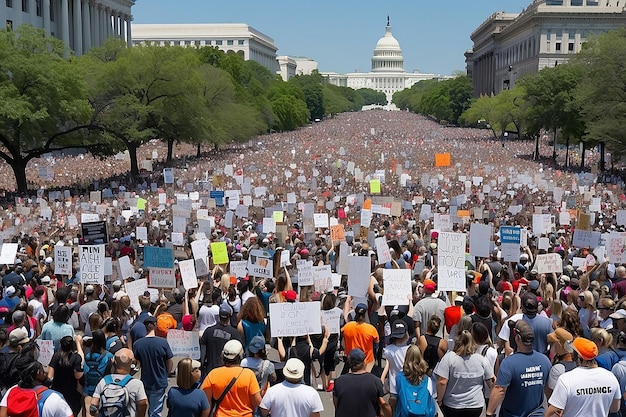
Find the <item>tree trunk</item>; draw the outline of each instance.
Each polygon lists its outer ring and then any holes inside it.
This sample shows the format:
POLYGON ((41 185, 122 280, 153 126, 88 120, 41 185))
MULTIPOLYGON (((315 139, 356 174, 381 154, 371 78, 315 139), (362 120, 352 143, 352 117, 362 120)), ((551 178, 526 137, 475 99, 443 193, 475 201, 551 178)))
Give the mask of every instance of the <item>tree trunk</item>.
POLYGON ((167 142, 167 150, 166 165, 171 165, 173 153, 173 149, 174 141, 173 139, 168 139, 167 142))
POLYGON ((217 151, 219 150, 219 146, 217 142, 215 142, 214 145, 214 151, 218 152, 217 151))
POLYGON ((27 194, 28 190, 28 185, 26 173, 26 167, 27 163, 25 162, 14 161, 12 164, 10 164, 14 174, 16 182, 16 188, 19 193, 27 194))
POLYGON ((569 148, 570 140, 569 135, 566 140, 566 151, 565 162, 565 166, 566 168, 569 167, 570 162, 569 159, 569 148))
POLYGON ((130 163, 131 165, 130 172, 135 181, 137 181, 139 176, 139 172, 137 156, 137 151, 138 147, 136 144, 132 143, 127 145, 127 148, 129 152, 130 163))
POLYGON ((556 165, 557 151, 557 130, 558 129, 554 128, 553 143, 553 153, 552 158, 556 165))
MULTIPOLYGON (((599 170, 601 172, 605 170, 605 144, 606 143, 602 142, 600 144, 600 151, 599 170)), ((614 155, 614 154, 615 153, 611 154, 614 155)), ((613 155, 612 158, 613 160, 613 155)))
POLYGON ((539 147, 541 134, 536 134, 535 143, 535 154, 534 159, 535 161, 539 160, 539 147))
POLYGON ((201 145, 199 142, 197 145, 197 151, 196 156, 199 158, 201 155, 201 145))

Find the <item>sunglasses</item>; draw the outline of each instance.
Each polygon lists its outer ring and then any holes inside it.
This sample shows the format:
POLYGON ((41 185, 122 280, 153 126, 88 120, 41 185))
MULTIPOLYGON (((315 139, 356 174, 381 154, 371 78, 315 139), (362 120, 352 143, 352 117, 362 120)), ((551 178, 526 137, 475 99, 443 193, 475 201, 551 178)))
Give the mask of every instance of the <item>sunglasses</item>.
POLYGON ((610 308, 606 307, 598 307, 598 310, 611 310, 610 308))

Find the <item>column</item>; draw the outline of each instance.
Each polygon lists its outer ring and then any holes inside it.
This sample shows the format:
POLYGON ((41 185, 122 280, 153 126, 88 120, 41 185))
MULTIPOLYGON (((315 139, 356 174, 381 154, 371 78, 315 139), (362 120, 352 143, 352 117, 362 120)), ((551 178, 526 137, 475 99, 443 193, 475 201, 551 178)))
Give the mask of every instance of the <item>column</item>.
POLYGON ((6 30, 6 10, 5 6, 0 6, 0 29, 4 30, 5 28, 6 30))
POLYGON ((130 46, 132 46, 132 20, 133 20, 132 16, 128 16, 127 27, 127 44, 130 46))
POLYGON ((120 31, 120 24, 119 26, 120 17, 117 11, 114 11, 113 14, 113 36, 115 37, 119 37, 120 31))
POLYGON ((91 5, 88 0, 80 0, 83 2, 82 7, 82 13, 83 35, 83 53, 88 52, 92 45, 91 17, 90 10, 91 5))
POLYGON ((93 45, 97 46, 101 46, 102 43, 100 35, 100 13, 99 6, 95 4, 92 4, 92 8, 93 34, 94 38, 93 41, 93 45))
POLYGON ((58 20, 57 25, 61 25, 58 29, 61 35, 61 38, 65 43, 68 48, 69 46, 69 7, 68 0, 61 0, 61 8, 60 15, 58 20))
POLYGON ((42 0, 42 5, 43 25, 44 31, 45 29, 46 36, 50 36, 51 32, 50 25, 50 20, 51 16, 50 11, 50 0, 42 0))
POLYGON ((112 30, 111 29, 111 23, 112 25, 111 18, 111 9, 107 7, 107 8, 104 9, 104 24, 105 22, 104 30, 104 40, 106 41, 111 35, 112 30))
POLYGON ((74 51, 76 55, 82 55, 83 51, 83 38, 82 15, 82 4, 82 0, 73 0, 73 17, 74 25, 73 23, 74 32, 73 30, 74 46, 74 51))
POLYGON ((28 0, 28 11, 30 15, 30 24, 36 27, 39 27, 38 23, 38 19, 40 18, 37 13, 37 7, 36 0, 28 0))

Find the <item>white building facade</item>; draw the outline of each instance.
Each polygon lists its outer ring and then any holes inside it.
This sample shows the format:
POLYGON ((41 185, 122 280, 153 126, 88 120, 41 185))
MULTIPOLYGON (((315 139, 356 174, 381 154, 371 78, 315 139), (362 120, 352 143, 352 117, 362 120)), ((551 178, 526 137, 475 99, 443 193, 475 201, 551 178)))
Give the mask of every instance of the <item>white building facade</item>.
POLYGON ((23 24, 29 24, 44 29, 47 35, 51 35, 62 40, 77 55, 81 55, 94 47, 101 46, 108 38, 118 37, 130 44, 132 38, 131 27, 132 16, 131 9, 135 2, 134 0, 4 0, 0 6, 0 23, 8 27, 16 28, 23 24))
POLYGON ((371 62, 371 71, 368 73, 356 73, 340 74, 329 72, 320 73, 327 79, 330 84, 348 87, 355 89, 366 88, 372 89, 386 94, 388 102, 391 104, 393 93, 412 87, 416 83, 423 80, 449 78, 434 74, 428 74, 416 72, 411 73, 407 73, 404 68, 404 62, 402 52, 399 43, 392 34, 390 25, 388 19, 385 35, 377 42, 371 62))
POLYGON ((570 56, 579 52, 589 34, 606 32, 613 29, 623 28, 626 24, 625 2, 617 0, 536 0, 519 14, 510 14, 503 12, 494 13, 470 35, 474 47, 465 53, 467 74, 472 78, 475 97, 487 94, 496 94, 505 89, 513 88, 517 79, 526 74, 535 73, 546 67, 550 67, 567 62, 570 56))
POLYGON ((132 24, 132 44, 154 44, 163 46, 168 45, 199 47, 208 46, 217 47, 226 53, 236 53, 246 60, 252 60, 267 68, 274 74, 279 71, 276 53, 278 49, 275 45, 272 38, 245 24, 132 24))

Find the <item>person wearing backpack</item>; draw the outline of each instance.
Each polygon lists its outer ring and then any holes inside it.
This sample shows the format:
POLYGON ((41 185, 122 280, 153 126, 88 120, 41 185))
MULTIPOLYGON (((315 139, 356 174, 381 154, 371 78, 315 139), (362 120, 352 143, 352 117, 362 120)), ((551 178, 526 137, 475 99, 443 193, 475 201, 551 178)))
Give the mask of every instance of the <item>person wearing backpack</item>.
POLYGON ((40 417, 45 415, 47 417, 74 417, 72 410, 61 394, 43 385, 47 381, 47 376, 42 364, 37 361, 33 361, 31 356, 26 355, 21 357, 17 360, 16 367, 20 374, 20 382, 9 389, 0 402, 0 416, 23 417, 40 417))
POLYGON ((177 386, 171 387, 167 394, 167 398, 168 416, 205 417, 207 417, 210 409, 208 400, 204 392, 198 389, 201 376, 201 371, 200 362, 187 358, 183 358, 178 363, 176 381, 177 386))
POLYGON ((133 378, 130 374, 132 365, 135 359, 131 349, 123 348, 116 352, 113 362, 113 373, 102 378, 96 387, 90 402, 88 410, 91 416, 110 417, 145 417, 148 405, 147 396, 143 384, 139 379, 133 378))
POLYGON ((433 417, 437 416, 437 409, 434 398, 436 391, 433 381, 427 374, 428 365, 422 356, 421 350, 416 345, 410 345, 407 349, 402 371, 397 374, 395 383, 397 395, 397 400, 394 412, 394 417, 412 417, 416 416, 433 417))
MULTIPOLYGON (((83 390, 85 405, 85 409, 88 411, 91 399, 97 385, 104 376, 110 373, 113 359, 113 355, 106 350, 106 339, 103 330, 96 330, 92 333, 91 346, 89 351, 85 353, 84 370, 84 379, 83 390)), ((83 343, 86 341, 83 338, 83 343)))
POLYGON ((29 342, 28 332, 22 328, 17 328, 9 333, 9 342, 7 346, 3 347, 0 351, 0 387, 4 391, 18 383, 20 378, 19 373, 15 365, 24 344, 29 342))
MULTIPOLYGON (((255 375, 261 391, 261 396, 263 396, 270 384, 276 381, 276 375, 274 365, 267 357, 265 349, 265 340, 263 336, 255 336, 248 346, 248 354, 241 362, 241 367, 251 369, 255 375)), ((258 407, 253 414, 255 417, 259 417, 262 415, 258 407)))
POLYGON ((428 365, 428 374, 431 375, 434 368, 448 350, 448 343, 446 339, 438 336, 437 335, 441 327, 441 319, 438 315, 434 314, 429 319, 426 332, 419 337, 418 345, 422 353, 424 359, 428 365))

